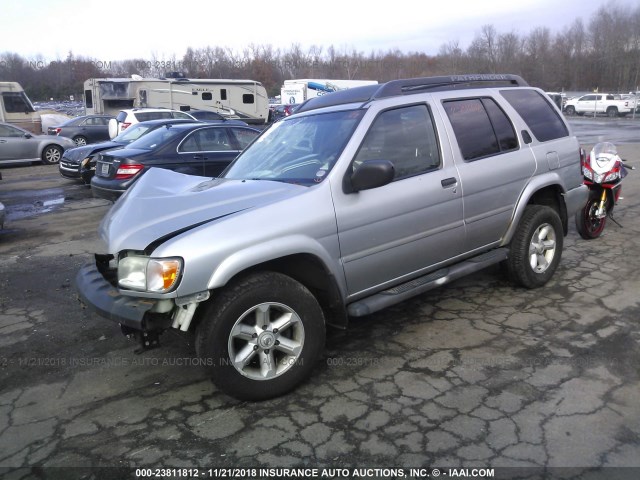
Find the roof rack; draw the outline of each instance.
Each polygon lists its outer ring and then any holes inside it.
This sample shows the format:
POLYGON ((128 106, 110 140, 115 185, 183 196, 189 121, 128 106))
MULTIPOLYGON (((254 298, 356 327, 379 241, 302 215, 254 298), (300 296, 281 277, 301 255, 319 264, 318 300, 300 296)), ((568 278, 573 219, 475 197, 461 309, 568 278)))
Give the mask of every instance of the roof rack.
POLYGON ((444 90, 468 88, 476 88, 482 86, 529 86, 520 76, 508 74, 467 74, 465 75, 456 75, 418 78, 395 80, 383 84, 372 98, 382 98, 392 96, 407 94, 418 93, 425 90, 437 91, 444 90))
POLYGON ((518 86, 523 87, 530 86, 520 76, 509 74, 467 74, 459 75, 414 78, 394 80, 380 85, 370 85, 334 92, 307 100, 297 109, 296 113, 326 107, 350 103, 364 102, 380 98, 421 93, 428 91, 439 91, 457 89, 465 89, 494 86, 518 86))

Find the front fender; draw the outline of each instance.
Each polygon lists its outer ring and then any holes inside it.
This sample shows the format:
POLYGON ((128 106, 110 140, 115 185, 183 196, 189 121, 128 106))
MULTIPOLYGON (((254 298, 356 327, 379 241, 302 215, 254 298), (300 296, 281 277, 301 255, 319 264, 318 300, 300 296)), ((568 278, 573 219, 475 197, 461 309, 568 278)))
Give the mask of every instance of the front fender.
POLYGON ((314 257, 334 276, 343 295, 347 291, 343 280, 344 276, 332 259, 331 253, 316 239, 299 234, 279 238, 253 245, 237 251, 226 257, 214 270, 208 282, 207 288, 210 290, 221 287, 227 284, 231 278, 246 270, 267 262, 289 256, 301 254, 307 254, 314 257))

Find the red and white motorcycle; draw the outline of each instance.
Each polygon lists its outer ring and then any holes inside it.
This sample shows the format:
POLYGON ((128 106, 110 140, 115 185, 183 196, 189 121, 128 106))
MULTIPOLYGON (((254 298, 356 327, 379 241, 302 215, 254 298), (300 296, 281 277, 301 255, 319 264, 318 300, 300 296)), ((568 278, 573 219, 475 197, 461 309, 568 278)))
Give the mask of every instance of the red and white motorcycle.
POLYGON ((590 191, 588 200, 585 206, 576 213, 575 221, 577 230, 581 237, 585 239, 593 239, 598 237, 602 234, 608 218, 620 225, 613 217, 613 209, 620 198, 622 180, 627 174, 627 169, 634 169, 634 167, 627 166, 619 156, 615 144, 608 142, 600 142, 593 147, 588 158, 583 158, 581 165, 584 181, 590 191))

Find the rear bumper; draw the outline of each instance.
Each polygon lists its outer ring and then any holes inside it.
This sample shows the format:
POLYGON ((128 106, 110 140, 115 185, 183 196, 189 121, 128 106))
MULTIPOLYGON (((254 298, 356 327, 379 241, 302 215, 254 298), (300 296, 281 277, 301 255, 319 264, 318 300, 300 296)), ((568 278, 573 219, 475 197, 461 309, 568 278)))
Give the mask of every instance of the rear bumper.
POLYGON ((573 189, 569 190, 563 194, 567 211, 567 215, 569 218, 572 216, 585 205, 588 199, 589 195, 589 188, 583 184, 573 189))
POLYGON ((108 200, 113 201, 117 200, 126 190, 115 190, 108 188, 103 187, 99 185, 96 181, 96 176, 94 175, 91 180, 91 185, 92 193, 94 197, 108 200))
POLYGON ((171 323, 170 315, 150 312, 156 303, 154 299, 139 298, 122 295, 112 284, 107 281, 98 269, 94 262, 81 267, 76 277, 76 284, 80 300, 93 311, 106 318, 134 330, 145 331, 161 330, 169 327, 171 323))
POLYGON ((91 179, 91 186, 94 197, 115 201, 139 178, 140 174, 128 179, 120 180, 102 177, 94 172, 94 174, 91 179))

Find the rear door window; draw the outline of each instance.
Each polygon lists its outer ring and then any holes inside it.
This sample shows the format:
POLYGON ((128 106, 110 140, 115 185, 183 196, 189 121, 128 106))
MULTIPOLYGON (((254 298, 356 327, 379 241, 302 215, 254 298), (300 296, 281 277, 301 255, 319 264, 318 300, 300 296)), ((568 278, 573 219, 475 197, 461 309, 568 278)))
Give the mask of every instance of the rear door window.
POLYGON ((492 98, 472 98, 467 99, 443 101, 443 105, 455 133, 463 157, 467 162, 504 152, 518 149, 518 141, 512 124, 506 115, 492 98))
POLYGON ((239 145, 240 149, 244 149, 258 136, 258 132, 249 129, 241 128, 232 128, 231 131, 236 140, 239 145))

